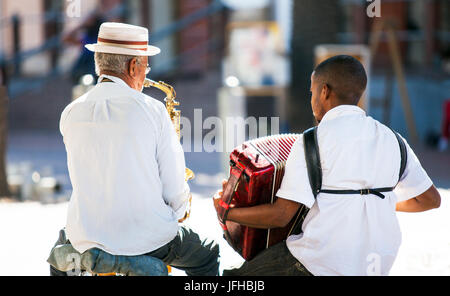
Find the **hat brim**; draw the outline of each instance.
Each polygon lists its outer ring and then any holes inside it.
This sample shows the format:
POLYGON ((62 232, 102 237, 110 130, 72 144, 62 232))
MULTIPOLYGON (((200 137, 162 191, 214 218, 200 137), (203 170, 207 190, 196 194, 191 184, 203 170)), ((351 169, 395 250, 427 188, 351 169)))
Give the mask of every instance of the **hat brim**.
POLYGON ((154 56, 160 53, 161 52, 160 48, 154 46, 148 45, 146 51, 142 50, 138 50, 121 47, 110 46, 99 44, 88 44, 84 46, 89 50, 93 52, 109 53, 114 54, 130 55, 135 56, 154 56))

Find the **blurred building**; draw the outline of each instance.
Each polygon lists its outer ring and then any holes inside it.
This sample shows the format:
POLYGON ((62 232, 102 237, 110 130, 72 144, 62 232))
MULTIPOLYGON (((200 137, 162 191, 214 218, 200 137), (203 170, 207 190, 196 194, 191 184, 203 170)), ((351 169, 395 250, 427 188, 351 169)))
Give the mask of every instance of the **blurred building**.
MULTIPOLYGON (((444 0, 404 0, 382 1, 380 6, 381 18, 374 17, 372 18, 368 17, 366 9, 368 5, 367 1, 341 0, 344 8, 345 21, 344 24, 344 31, 339 34, 340 41, 347 43, 368 43, 374 23, 381 20, 391 22, 398 38, 404 62, 409 66, 420 67, 428 67, 434 64, 440 63, 450 49, 450 1, 444 0)), ((388 65, 389 61, 388 57, 389 51, 385 38, 379 49, 379 56, 375 62, 379 65, 388 65)))
MULTIPOLYGON (((70 99, 70 90, 74 81, 66 79, 83 50, 82 44, 70 44, 62 42, 68 33, 81 26, 95 13, 102 15, 105 20, 121 21, 150 28, 150 42, 162 49, 162 53, 150 61, 152 78, 174 82, 179 78, 198 78, 207 75, 222 87, 223 77, 210 75, 221 71, 228 46, 227 25, 232 22, 275 22, 280 29, 282 39, 279 43, 284 47, 290 85, 288 115, 291 131, 302 131, 313 124, 309 93, 310 75, 314 65, 314 48, 320 44, 370 44, 374 22, 387 21, 392 23, 400 48, 403 65, 406 72, 416 116, 419 121, 428 118, 422 125, 421 138, 429 130, 436 130, 436 123, 430 120, 439 117, 436 110, 423 116, 422 100, 417 93, 432 93, 437 102, 426 106, 435 110, 440 109, 443 90, 436 82, 450 72, 450 0, 381 0, 381 18, 369 17, 367 13, 368 0, 251 0, 246 1, 230 0, 6 0, 0 0, 0 63, 11 77, 8 87, 11 97, 17 97, 11 104, 11 127, 56 127, 60 112, 70 99), (230 3, 242 7, 260 2, 259 9, 235 9, 225 4, 230 3), (411 72, 417 75, 411 80, 411 72), (71 10, 78 3, 77 9, 71 10)), ((373 88, 379 92, 373 92, 376 97, 388 97, 389 87, 384 76, 392 68, 386 35, 384 34, 373 61, 373 74, 378 75, 373 88)), ((205 83, 190 86, 196 91, 182 89, 187 102, 195 102, 200 96, 204 109, 207 104, 215 104, 216 89, 205 83), (197 94, 198 89, 206 90, 204 94, 197 94)), ((393 126, 401 126, 403 117, 393 116, 393 126)), ((392 101, 392 112, 399 110, 394 97, 392 101)))
MULTIPOLYGON (((369 45, 373 35, 374 24, 381 22, 390 23, 396 41, 400 49, 401 66, 405 75, 413 116, 420 139, 423 140, 431 133, 439 132, 441 123, 443 101, 448 98, 448 91, 444 85, 449 78, 450 36, 450 2, 446 0, 380 0, 380 17, 369 15, 368 10, 373 1, 347 0, 303 0, 293 2, 293 27, 291 55, 292 60, 292 75, 291 104, 289 117, 292 129, 302 131, 311 126, 313 122, 309 90, 309 78, 314 67, 314 48, 320 44, 362 44, 369 45)), ((377 50, 372 57, 371 108, 370 115, 406 135, 410 132, 405 123, 404 108, 398 93, 398 78, 394 75, 392 55, 389 49, 388 36, 385 31, 381 36, 380 43, 377 50)))
POLYGON ((208 65, 207 53, 222 46, 220 38, 224 26, 221 17, 209 17, 207 9, 213 1, 209 0, 102 0, 37 0, 33 1, 19 0, 2 0, 0 4, 0 56, 12 59, 17 52, 25 53, 32 51, 30 55, 20 59, 20 72, 27 75, 41 75, 51 69, 58 62, 63 66, 68 66, 75 58, 81 48, 67 47, 62 44, 51 43, 53 37, 69 32, 74 28, 81 25, 94 13, 100 13, 105 16, 105 20, 117 20, 149 28, 150 33, 155 35, 153 41, 162 51, 152 68, 165 73, 181 65, 184 73, 203 72, 208 65), (206 16, 186 25, 175 22, 203 9, 206 16), (64 59, 58 58, 63 53, 64 59))
MULTIPOLYGON (((59 45, 57 44, 48 46, 52 50, 45 50, 46 42, 57 35, 76 26, 80 25, 83 21, 85 17, 74 17, 72 18, 65 16, 64 12, 70 2, 57 0, 37 0, 33 1, 19 0, 2 0, 0 4, 0 55, 6 59, 11 58, 19 52, 25 53, 28 52, 35 54, 30 54, 27 58, 20 61, 22 72, 27 75, 40 75, 50 70, 52 64, 56 63, 55 50, 59 45)), ((83 0, 80 6, 80 12, 82 16, 85 16, 95 9, 98 1, 94 0, 83 0)))
POLYGON ((97 32, 95 19, 105 21, 118 21, 148 27, 150 34, 150 43, 162 48, 161 54, 150 60, 153 79, 160 79, 173 82, 175 78, 196 78, 220 67, 224 44, 224 31, 227 13, 220 1, 212 0, 35 0, 0 0, 0 66, 9 75, 8 91, 11 98, 10 123, 11 129, 20 128, 56 128, 60 113, 71 97, 71 88, 83 72, 93 72, 93 54, 84 50, 83 43, 95 42, 97 32))

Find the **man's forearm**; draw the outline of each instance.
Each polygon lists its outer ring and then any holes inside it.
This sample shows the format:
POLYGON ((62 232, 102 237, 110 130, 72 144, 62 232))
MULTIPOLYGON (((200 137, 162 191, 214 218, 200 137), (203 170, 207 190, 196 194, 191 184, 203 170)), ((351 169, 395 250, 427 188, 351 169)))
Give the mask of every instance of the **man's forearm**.
POLYGON ((422 212, 436 208, 440 207, 440 200, 441 202, 440 194, 433 184, 429 189, 420 195, 414 198, 404 201, 397 203, 396 207, 396 211, 403 212, 422 212))
POLYGON ((421 202, 417 198, 413 198, 408 200, 397 203, 396 207, 396 211, 401 212, 412 212, 410 213, 418 212, 422 212, 436 208, 430 204, 425 203, 421 202))
POLYGON ((262 205, 255 206, 253 207, 235 208, 231 208, 226 219, 250 227, 264 229, 281 227, 280 222, 277 215, 274 214, 274 208, 273 204, 264 204, 262 205))
POLYGON ((408 200, 397 203, 396 207, 396 211, 401 212, 421 212, 426 210, 422 208, 424 207, 418 202, 419 201, 415 198, 408 200))

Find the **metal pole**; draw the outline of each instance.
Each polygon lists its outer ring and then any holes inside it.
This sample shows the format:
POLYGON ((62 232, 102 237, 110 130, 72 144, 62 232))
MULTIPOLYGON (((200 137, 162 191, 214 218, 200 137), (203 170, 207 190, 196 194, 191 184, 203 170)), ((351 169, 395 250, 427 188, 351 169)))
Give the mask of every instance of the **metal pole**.
POLYGON ((16 14, 12 17, 13 29, 13 40, 14 60, 14 75, 17 76, 21 75, 21 62, 20 57, 19 55, 21 51, 20 28, 21 22, 20 17, 16 14))
POLYGON ((401 60, 400 51, 397 40, 396 41, 395 33, 391 26, 387 26, 387 33, 388 41, 390 45, 389 47, 393 65, 394 72, 396 76, 401 100, 403 106, 403 110, 405 114, 408 131, 411 138, 411 142, 414 144, 419 144, 419 138, 417 130, 415 125, 413 113, 406 84, 406 80, 401 60))
POLYGON ((11 196, 8 185, 7 181, 6 166, 7 132, 8 126, 7 122, 8 120, 8 100, 7 91, 6 87, 0 84, 0 198, 7 197, 11 196))

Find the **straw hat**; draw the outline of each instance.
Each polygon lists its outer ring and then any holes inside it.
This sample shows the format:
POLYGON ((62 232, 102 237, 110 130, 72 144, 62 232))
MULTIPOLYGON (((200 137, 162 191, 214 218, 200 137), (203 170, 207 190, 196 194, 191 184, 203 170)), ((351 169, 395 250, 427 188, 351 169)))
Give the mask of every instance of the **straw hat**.
POLYGON ((97 43, 95 44, 88 44, 84 46, 89 50, 95 52, 140 56, 153 56, 159 54, 161 50, 157 47, 148 45, 149 34, 147 29, 143 27, 120 23, 106 22, 100 26, 97 43))

